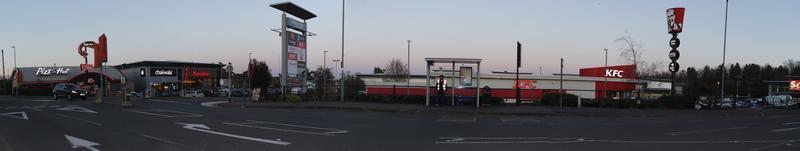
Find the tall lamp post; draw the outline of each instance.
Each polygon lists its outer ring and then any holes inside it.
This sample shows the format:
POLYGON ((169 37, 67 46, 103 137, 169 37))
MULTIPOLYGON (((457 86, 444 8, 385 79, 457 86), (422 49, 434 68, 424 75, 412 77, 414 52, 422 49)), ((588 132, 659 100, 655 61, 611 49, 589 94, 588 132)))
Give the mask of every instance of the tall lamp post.
MULTIPOLYGON (((725 80, 726 75, 725 68, 726 55, 727 35, 727 28, 728 8, 728 0, 726 0, 725 10, 725 17, 724 28, 723 47, 722 65, 721 70, 722 68, 722 74, 720 87, 721 91, 720 92, 720 99, 724 98, 725 80)), ((735 107, 735 102, 734 104, 734 109, 735 107)))
POLYGON ((410 61, 410 44, 411 40, 407 40, 407 67, 406 65, 407 71, 407 87, 406 85, 407 92, 406 96, 410 95, 410 61))
POLYGON ((1 93, 0 91, 0 95, 5 94, 6 90, 6 82, 7 80, 5 70, 4 52, 4 50, 2 49, 0 49, 0 56, 2 56, 2 71, 3 83, 2 81, 3 88, 1 93))
POLYGON ((344 78, 342 78, 344 75, 344 61, 345 35, 344 27, 345 25, 345 0, 342 0, 342 28, 341 48, 342 46, 341 51, 341 69, 342 67, 341 74, 341 78, 340 76, 341 83, 340 81, 341 87, 340 85, 341 90, 340 101, 343 102, 344 102, 344 78))
POLYGON ((323 69, 321 74, 323 75, 323 80, 322 93, 323 101, 327 101, 326 91, 327 87, 327 74, 329 71, 326 66, 327 61, 326 56, 328 51, 326 50, 324 50, 323 57, 323 69))
MULTIPOLYGON (((608 96, 607 85, 608 84, 607 81, 607 76, 604 75, 604 89, 602 94, 604 95, 601 97, 606 98, 608 96)), ((605 52, 605 59, 604 72, 608 72, 608 66, 607 62, 608 56, 608 49, 605 49, 604 47, 603 51, 605 52)))
POLYGON ((252 82, 251 82, 252 80, 250 76, 249 75, 252 75, 253 70, 251 70, 252 68, 253 63, 252 58, 252 54, 254 53, 250 52, 248 56, 248 75, 247 77, 246 75, 247 79, 247 87, 248 89, 252 89, 252 82))
MULTIPOLYGON (((15 45, 12 45, 11 47, 13 50, 13 61, 15 71, 17 69, 16 54, 16 49, 15 45)), ((14 88, 13 91, 15 92, 12 94, 16 96, 19 90, 16 88, 14 88)))
MULTIPOLYGON (((334 72, 338 71, 338 69, 339 71, 338 66, 339 68, 338 63, 342 60, 338 59, 334 59, 336 60, 331 60, 336 64, 338 65, 336 67, 335 65, 335 69, 336 71, 334 72)), ((344 80, 339 80, 340 83, 339 84, 340 87, 344 86, 343 85, 342 81, 344 80)), ((341 79, 341 73, 340 75, 340 79, 341 79)), ((344 99, 340 100, 340 101, 344 101, 342 100, 344 99)), ((341 91, 344 89, 339 90, 341 91)), ((343 94, 342 92, 341 94, 343 94)))

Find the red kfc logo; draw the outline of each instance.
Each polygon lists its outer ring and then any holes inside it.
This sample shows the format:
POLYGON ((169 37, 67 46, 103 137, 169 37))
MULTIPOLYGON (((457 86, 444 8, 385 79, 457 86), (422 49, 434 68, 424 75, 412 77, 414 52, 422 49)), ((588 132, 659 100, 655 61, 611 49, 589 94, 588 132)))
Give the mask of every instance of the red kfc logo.
POLYGON ((669 33, 681 33, 683 28, 683 25, 685 8, 677 7, 675 8, 671 8, 666 10, 667 17, 667 21, 668 29, 669 33))
POLYGON ((513 88, 515 88, 519 87, 521 89, 535 89, 536 87, 535 82, 536 84, 536 80, 518 80, 517 82, 516 80, 513 88))

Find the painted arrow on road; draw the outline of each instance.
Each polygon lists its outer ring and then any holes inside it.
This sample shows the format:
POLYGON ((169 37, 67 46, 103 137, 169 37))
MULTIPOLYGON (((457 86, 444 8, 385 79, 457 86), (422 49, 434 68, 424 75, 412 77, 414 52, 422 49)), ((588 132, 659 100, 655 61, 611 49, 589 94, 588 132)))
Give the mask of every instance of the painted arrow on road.
POLYGON ((80 112, 87 113, 92 113, 97 114, 97 112, 84 108, 76 106, 72 106, 74 107, 67 107, 61 108, 57 108, 57 110, 68 111, 80 112))
POLYGON ((86 140, 75 137, 68 135, 64 134, 65 138, 68 140, 71 145, 73 149, 81 148, 85 148, 90 150, 93 151, 101 151, 98 149, 91 146, 95 146, 100 145, 100 144, 86 140))
POLYGON ((14 118, 23 119, 28 120, 29 119, 26 113, 24 112, 8 112, 10 113, 6 113, 0 114, 0 116, 2 116, 14 118))
POLYGON ((270 140, 266 139, 243 136, 226 133, 221 132, 211 131, 211 128, 207 127, 207 126, 202 124, 182 123, 177 123, 175 124, 183 125, 183 129, 184 128, 191 130, 203 132, 208 133, 225 136, 242 139, 260 142, 273 144, 282 145, 288 145, 292 143, 288 142, 287 142, 275 140, 270 140))

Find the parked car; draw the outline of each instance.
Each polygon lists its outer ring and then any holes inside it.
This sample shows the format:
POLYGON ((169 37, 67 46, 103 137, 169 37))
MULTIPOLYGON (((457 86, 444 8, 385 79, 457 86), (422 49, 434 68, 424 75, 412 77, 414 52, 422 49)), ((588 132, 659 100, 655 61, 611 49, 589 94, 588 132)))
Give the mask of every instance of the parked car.
POLYGON ((244 89, 233 89, 232 93, 231 91, 232 96, 244 97, 249 96, 250 96, 250 92, 248 90, 244 89))
POLYGON ((223 87, 218 87, 216 88, 215 88, 213 92, 214 94, 214 96, 221 97, 227 97, 229 92, 231 91, 227 88, 223 87))
POLYGON ((767 103, 767 105, 777 107, 781 107, 792 106, 798 104, 795 102, 791 100, 793 100, 792 96, 788 95, 776 95, 772 96, 766 96, 765 99, 767 103))
POLYGON ((166 92, 162 92, 157 96, 162 97, 179 97, 180 95, 180 93, 179 92, 169 91, 164 91, 166 92))
POLYGON ((52 91, 54 100, 58 100, 58 98, 62 97, 62 96, 66 98, 66 100, 71 100, 77 97, 83 99, 81 100, 86 100, 87 94, 87 92, 79 87, 78 85, 71 83, 60 83, 55 85, 52 91))

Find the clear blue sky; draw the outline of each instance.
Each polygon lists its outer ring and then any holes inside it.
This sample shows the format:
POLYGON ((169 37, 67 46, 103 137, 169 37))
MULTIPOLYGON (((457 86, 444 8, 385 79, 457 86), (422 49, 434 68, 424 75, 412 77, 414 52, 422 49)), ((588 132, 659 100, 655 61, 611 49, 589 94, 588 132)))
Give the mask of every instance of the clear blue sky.
MULTIPOLYGON (((671 36, 666 33, 665 9, 672 7, 687 7, 684 33, 678 35, 682 39, 680 64, 684 67, 721 64, 725 0, 688 1, 596 0, 406 0, 398 1, 376 0, 349 0, 346 5, 346 67, 353 72, 371 73, 372 67, 381 66, 393 58, 406 59, 406 40, 412 40, 412 73, 424 74, 424 57, 463 57, 484 59, 483 71, 513 71, 515 42, 523 42, 524 60, 522 71, 537 72, 539 66, 543 66, 545 74, 557 72, 559 58, 566 58, 566 72, 575 73, 579 67, 603 66, 603 48, 609 48, 609 64, 625 64, 617 55, 621 45, 613 41, 627 32, 644 44, 644 59, 650 62, 667 62, 668 40, 671 36)), ((17 45, 18 66, 77 65, 84 60, 75 51, 81 41, 94 40, 103 32, 108 35, 110 61, 111 65, 142 60, 172 60, 202 62, 233 62, 237 72, 245 69, 248 52, 253 52, 256 59, 266 60, 275 73, 279 72, 280 44, 278 34, 267 29, 280 27, 280 12, 266 5, 283 1, 269 0, 238 0, 232 1, 210 0, 147 0, 125 1, 85 0, 74 1, 52 0, 10 0, 0 2, 0 47, 6 50, 6 66, 13 66, 9 45, 17 45)), ((788 59, 800 60, 800 50, 797 46, 799 31, 800 0, 766 0, 760 1, 732 0, 730 4, 728 35, 728 62, 779 64, 788 59)), ((309 20, 309 30, 320 35, 309 38, 309 63, 311 67, 322 66, 322 50, 329 50, 328 60, 339 58, 341 50, 341 0, 298 0, 293 2, 317 14, 317 18, 309 20)))

